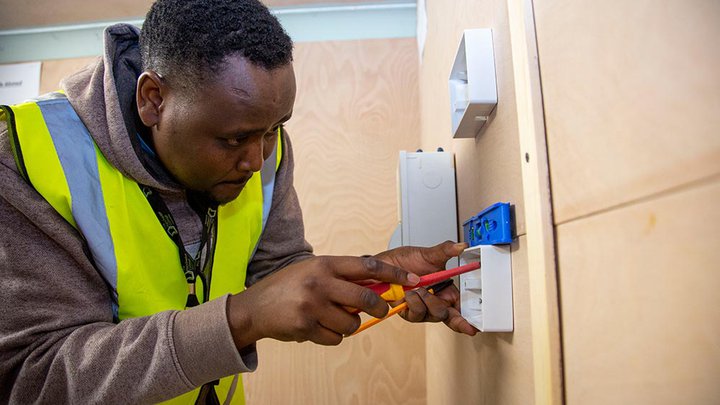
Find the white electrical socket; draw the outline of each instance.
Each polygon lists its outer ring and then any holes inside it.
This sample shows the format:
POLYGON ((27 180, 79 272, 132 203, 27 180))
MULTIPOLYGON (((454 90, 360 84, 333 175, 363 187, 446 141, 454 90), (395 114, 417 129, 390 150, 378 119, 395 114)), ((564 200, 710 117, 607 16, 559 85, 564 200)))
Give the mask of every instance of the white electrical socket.
POLYGON ((479 261, 481 265, 480 269, 460 275, 461 315, 471 324, 482 332, 508 332, 513 331, 512 276, 511 267, 511 256, 510 245, 480 245, 466 249, 460 256, 460 265, 479 261))

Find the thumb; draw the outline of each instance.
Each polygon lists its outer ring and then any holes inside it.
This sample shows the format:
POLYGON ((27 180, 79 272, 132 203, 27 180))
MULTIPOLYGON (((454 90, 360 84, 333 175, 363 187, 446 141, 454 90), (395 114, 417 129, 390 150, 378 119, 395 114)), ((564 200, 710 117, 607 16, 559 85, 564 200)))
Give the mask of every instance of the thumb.
POLYGON ((444 266, 447 261, 452 258, 460 255, 464 249, 468 247, 468 243, 457 243, 450 241, 446 241, 430 248, 423 249, 422 254, 425 261, 439 267, 444 266))

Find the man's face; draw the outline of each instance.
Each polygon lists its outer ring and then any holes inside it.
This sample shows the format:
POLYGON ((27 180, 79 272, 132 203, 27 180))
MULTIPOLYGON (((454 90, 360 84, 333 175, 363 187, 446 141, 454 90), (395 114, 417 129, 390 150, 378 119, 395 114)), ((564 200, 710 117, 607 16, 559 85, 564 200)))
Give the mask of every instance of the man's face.
POLYGON ((199 191, 221 204, 227 203, 237 198, 243 188, 254 172, 260 171, 264 161, 276 148, 278 126, 288 120, 292 113, 296 90, 294 72, 291 64, 268 71, 239 56, 231 56, 222 70, 204 83, 191 95, 180 89, 165 89, 158 115, 158 123, 151 128, 155 149, 161 162, 182 185, 191 190, 199 191))

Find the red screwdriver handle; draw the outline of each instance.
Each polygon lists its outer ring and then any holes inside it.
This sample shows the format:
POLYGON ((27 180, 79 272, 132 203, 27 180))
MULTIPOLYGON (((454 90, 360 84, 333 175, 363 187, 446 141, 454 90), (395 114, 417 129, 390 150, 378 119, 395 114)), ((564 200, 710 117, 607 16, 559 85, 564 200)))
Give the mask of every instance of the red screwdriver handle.
POLYGON ((413 288, 431 285, 461 274, 480 269, 481 265, 480 262, 474 262, 465 265, 450 269, 436 272, 421 277, 421 281, 413 288))
MULTIPOLYGON (((458 275, 479 269, 481 267, 480 262, 474 262, 462 266, 425 275, 420 278, 420 282, 414 286, 403 286, 403 290, 409 290, 425 286, 432 285, 458 275)), ((390 284, 386 283, 376 283, 368 285, 364 287, 369 288, 379 295, 382 295, 390 289, 390 284)))

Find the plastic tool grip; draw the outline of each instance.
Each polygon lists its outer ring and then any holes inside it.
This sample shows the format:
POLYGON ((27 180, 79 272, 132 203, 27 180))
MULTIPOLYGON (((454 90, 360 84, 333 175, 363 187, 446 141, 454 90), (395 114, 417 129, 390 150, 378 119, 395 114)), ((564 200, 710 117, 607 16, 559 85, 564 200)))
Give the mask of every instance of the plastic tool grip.
POLYGON ((479 269, 481 264, 478 262, 474 262, 451 269, 440 271, 423 276, 418 284, 414 286, 402 286, 397 284, 381 283, 372 284, 366 286, 382 297, 386 301, 395 301, 404 298, 404 291, 435 284, 439 282, 464 273, 479 269))

